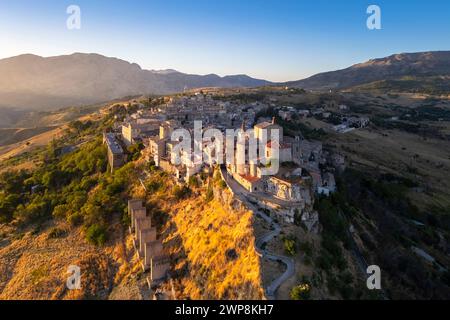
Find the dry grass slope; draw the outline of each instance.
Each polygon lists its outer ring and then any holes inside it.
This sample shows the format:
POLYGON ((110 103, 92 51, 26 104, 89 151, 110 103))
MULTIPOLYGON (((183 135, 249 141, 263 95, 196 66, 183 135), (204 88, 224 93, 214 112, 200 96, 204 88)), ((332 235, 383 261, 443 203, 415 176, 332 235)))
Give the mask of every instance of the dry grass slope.
POLYGON ((187 274, 180 281, 182 298, 199 299, 260 299, 264 297, 261 280, 261 274, 259 258, 254 248, 254 232, 252 224, 252 213, 240 207, 234 207, 226 200, 219 199, 216 192, 216 198, 208 203, 201 197, 191 198, 180 203, 174 208, 170 227, 171 233, 166 239, 167 243, 172 239, 182 246, 177 246, 179 255, 185 257, 178 260, 176 271, 187 274))
POLYGON ((47 231, 36 237, 29 233, 19 240, 14 241, 11 245, 0 250, 0 300, 7 299, 30 299, 34 300, 53 299, 67 299, 106 298, 113 279, 114 269, 109 256, 102 250, 85 243, 80 231, 72 230, 65 239, 49 239, 47 231), (66 273, 69 265, 78 265, 82 271, 82 290, 70 291, 66 289, 66 280, 70 274, 66 273))

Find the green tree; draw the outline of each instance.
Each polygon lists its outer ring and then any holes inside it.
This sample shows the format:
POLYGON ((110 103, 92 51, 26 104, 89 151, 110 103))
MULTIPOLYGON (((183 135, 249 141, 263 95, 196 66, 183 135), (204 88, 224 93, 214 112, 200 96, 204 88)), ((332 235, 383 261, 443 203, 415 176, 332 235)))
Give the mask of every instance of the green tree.
POLYGON ((309 284, 308 283, 304 283, 294 287, 291 291, 290 296, 292 300, 308 300, 310 299, 311 289, 309 284))
POLYGON ((198 188, 200 185, 198 178, 195 176, 191 176, 189 179, 188 183, 190 187, 198 188))
POLYGON ((286 253, 290 255, 290 256, 294 256, 296 253, 296 241, 294 238, 288 237, 283 239, 284 246, 286 253))
POLYGON ((16 208, 19 204, 20 202, 20 198, 18 195, 14 194, 10 194, 6 196, 0 194, 0 223, 6 223, 11 221, 13 217, 14 212, 16 208))
POLYGON ((105 243, 107 239, 107 231, 105 227, 101 225, 97 224, 92 224, 86 231, 86 238, 89 243, 99 246, 103 246, 105 243))

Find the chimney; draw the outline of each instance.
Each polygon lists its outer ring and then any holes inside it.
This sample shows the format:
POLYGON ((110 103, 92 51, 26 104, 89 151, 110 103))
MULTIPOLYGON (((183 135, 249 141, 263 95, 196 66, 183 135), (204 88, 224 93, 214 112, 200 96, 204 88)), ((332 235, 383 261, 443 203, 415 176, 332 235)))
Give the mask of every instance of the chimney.
POLYGON ((275 117, 273 117, 272 120, 272 124, 275 124, 275 117))

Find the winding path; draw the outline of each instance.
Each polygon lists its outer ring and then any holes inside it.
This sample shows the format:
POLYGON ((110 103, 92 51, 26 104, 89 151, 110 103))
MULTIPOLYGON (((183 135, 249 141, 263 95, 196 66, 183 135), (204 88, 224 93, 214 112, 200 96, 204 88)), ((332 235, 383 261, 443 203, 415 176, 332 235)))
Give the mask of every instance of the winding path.
POLYGON ((259 255, 273 261, 282 263, 286 265, 286 271, 272 282, 265 290, 267 298, 271 300, 275 300, 275 294, 278 288, 295 273, 295 264, 293 259, 286 256, 278 255, 269 252, 265 249, 265 245, 275 237, 279 235, 281 231, 281 227, 269 216, 254 206, 247 198, 245 193, 246 191, 231 178, 225 168, 221 168, 223 178, 230 189, 233 191, 234 195, 253 211, 258 216, 265 220, 273 230, 268 233, 261 236, 255 242, 255 249, 259 255))
POLYGON ((279 261, 286 265, 286 271, 280 276, 273 281, 266 289, 266 296, 270 299, 275 299, 275 294, 277 289, 287 280, 295 273, 295 264, 293 259, 286 256, 278 255, 269 252, 264 248, 265 244, 271 241, 275 237, 279 235, 281 231, 281 227, 276 223, 274 222, 272 218, 268 216, 264 213, 258 211, 257 215, 267 221, 274 230, 262 236, 256 240, 256 250, 265 257, 270 260, 279 262, 279 261))

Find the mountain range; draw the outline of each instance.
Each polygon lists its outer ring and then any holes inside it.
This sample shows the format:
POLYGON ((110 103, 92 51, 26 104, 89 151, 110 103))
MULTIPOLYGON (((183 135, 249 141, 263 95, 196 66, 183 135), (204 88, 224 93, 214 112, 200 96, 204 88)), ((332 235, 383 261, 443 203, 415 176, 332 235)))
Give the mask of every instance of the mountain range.
POLYGON ((76 54, 44 58, 36 55, 27 54, 0 60, 0 106, 14 108, 37 109, 48 109, 97 103, 123 97, 144 94, 165 94, 181 92, 186 89, 206 87, 253 87, 265 85, 271 83, 264 80, 255 79, 245 75, 236 75, 221 77, 215 74, 203 75, 195 75, 178 72, 174 70, 165 70, 159 71, 142 69, 139 65, 115 58, 111 58, 96 54, 74 53, 76 54))
MULTIPOLYGON (((319 90, 361 88, 363 86, 367 88, 372 87, 376 87, 381 82, 395 82, 410 81, 416 79, 424 81, 430 78, 439 78, 450 84, 448 77, 450 76, 450 51, 436 51, 432 52, 410 53, 395 54, 384 58, 370 60, 366 62, 354 65, 346 69, 322 73, 313 76, 306 79, 287 83, 289 86, 301 87, 305 89, 319 90)), ((407 84, 404 89, 410 89, 407 84)))
POLYGON ((375 88, 385 90, 395 89, 402 91, 438 90, 450 93, 450 51, 395 54, 385 58, 375 59, 340 70, 322 73, 303 80, 281 83, 252 78, 246 75, 219 76, 214 74, 204 75, 185 74, 171 69, 158 71, 142 69, 139 65, 115 58, 111 58, 96 54, 77 53, 70 55, 43 58, 35 55, 27 54, 0 60, 0 107, 44 110, 98 103, 123 97, 144 94, 167 94, 181 92, 186 89, 209 87, 255 87, 269 85, 279 85, 297 87, 312 90, 346 89, 369 90, 375 88))

